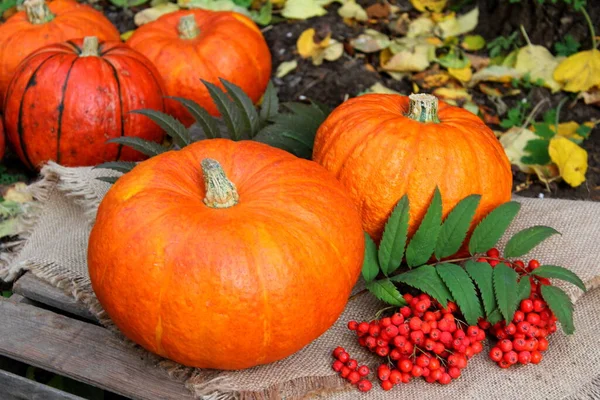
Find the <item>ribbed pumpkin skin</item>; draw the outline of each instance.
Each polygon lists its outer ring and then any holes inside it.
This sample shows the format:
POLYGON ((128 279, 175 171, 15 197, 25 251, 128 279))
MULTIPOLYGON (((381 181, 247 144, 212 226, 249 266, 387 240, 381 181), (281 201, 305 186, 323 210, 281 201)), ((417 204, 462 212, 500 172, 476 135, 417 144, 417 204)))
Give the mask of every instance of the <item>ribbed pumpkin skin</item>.
POLYGON ((478 221, 496 206, 511 199, 512 175, 509 161, 502 147, 492 132, 478 117, 467 111, 440 101, 438 115, 441 123, 421 123, 404 116, 408 111, 408 96, 372 94, 358 97, 345 102, 333 111, 317 131, 312 158, 333 173, 348 189, 361 214, 364 229, 376 240, 380 239, 386 221, 395 205, 404 194, 408 194, 410 206, 409 234, 413 233, 424 215, 437 184, 442 195, 444 217, 463 198, 472 194, 481 194, 482 198, 473 221, 478 221))
POLYGON ((5 107, 5 119, 7 136, 22 161, 31 168, 38 168, 50 159, 66 166, 79 166, 94 165, 106 161, 123 160, 136 161, 146 158, 142 154, 122 145, 106 144, 107 139, 123 136, 134 136, 158 142, 164 139, 164 132, 145 116, 128 113, 133 110, 147 108, 164 111, 164 91, 158 72, 145 57, 120 42, 100 42, 98 57, 80 57, 82 39, 44 47, 23 61, 8 88, 5 107))
MULTIPOLYGON (((126 43, 148 57, 162 74, 168 95, 192 99, 214 116, 219 115, 218 111, 201 79, 222 87, 218 78, 222 78, 238 86, 256 103, 265 91, 271 72, 271 56, 265 40, 257 26, 248 18, 235 12, 216 12, 204 10, 188 10, 167 14, 152 22, 139 27, 126 43), (194 14, 201 33, 194 39, 183 39, 179 37, 177 26, 182 16, 194 14)), ((173 101, 167 101, 170 113, 189 127, 194 120, 184 107, 173 101)))
POLYGON ((119 32, 103 14, 86 5, 69 0, 55 0, 47 3, 50 9, 56 16, 52 21, 41 24, 33 24, 29 22, 25 11, 20 11, 8 19, 4 24, 0 24, 0 108, 2 106, 7 87, 20 62, 36 50, 48 45, 86 36, 95 36, 102 40, 120 40, 119 32))
POLYGON ((360 273, 364 249, 364 237, 358 213, 345 190, 330 173, 315 163, 297 158, 283 151, 257 142, 216 139, 197 142, 177 152, 168 152, 145 161, 117 181, 101 203, 89 241, 88 264, 92 285, 98 299, 112 320, 127 337, 153 352, 189 366, 230 370, 246 368, 279 360, 299 350, 329 328, 339 316, 360 273), (239 203, 229 208, 211 209, 203 203, 205 192, 200 163, 206 157, 219 161, 228 177, 237 187, 239 203))

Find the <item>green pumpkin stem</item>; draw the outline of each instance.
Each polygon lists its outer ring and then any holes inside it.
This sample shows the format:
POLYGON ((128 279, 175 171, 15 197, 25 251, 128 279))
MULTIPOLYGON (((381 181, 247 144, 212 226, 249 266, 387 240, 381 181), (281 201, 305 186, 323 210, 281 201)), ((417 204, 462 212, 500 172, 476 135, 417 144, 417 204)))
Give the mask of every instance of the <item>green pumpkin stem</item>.
POLYGON ((416 121, 424 123, 432 122, 435 123, 440 123, 438 116, 438 98, 429 94, 411 94, 409 97, 409 110, 406 116, 416 121))
POLYGON ((201 166, 205 184, 205 189, 206 193, 203 201, 208 207, 215 208, 228 208, 237 204, 239 200, 239 196, 235 186, 227 177, 219 162, 213 159, 208 158, 201 160, 201 166))
POLYGON ((99 56, 98 45, 99 45, 98 40, 98 38, 94 36, 89 36, 84 38, 83 43, 82 50, 80 54, 79 53, 79 57, 88 57, 92 56, 96 57, 99 56))
POLYGON ((52 21, 55 17, 44 0, 25 0, 23 4, 25 9, 28 21, 32 24, 43 24, 52 21))
POLYGON ((177 27, 180 39, 193 39, 199 35, 200 31, 198 26, 194 14, 189 14, 191 15, 186 15, 181 17, 177 27))

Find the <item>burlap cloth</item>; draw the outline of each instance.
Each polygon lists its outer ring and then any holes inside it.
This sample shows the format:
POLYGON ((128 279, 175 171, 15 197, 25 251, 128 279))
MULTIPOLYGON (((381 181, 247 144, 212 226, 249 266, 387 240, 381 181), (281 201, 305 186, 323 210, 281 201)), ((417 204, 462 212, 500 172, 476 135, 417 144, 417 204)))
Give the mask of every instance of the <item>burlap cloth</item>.
MULTIPOLYGON (((539 366, 530 365, 501 370, 483 353, 473 360, 460 379, 448 386, 426 384, 422 379, 384 393, 377 385, 369 394, 361 394, 344 383, 331 369, 331 350, 338 345, 344 345, 359 362, 375 365, 377 360, 356 345, 356 341, 344 324, 351 319, 370 319, 382 305, 367 294, 350 301, 344 313, 333 327, 322 336, 296 354, 274 364, 237 372, 192 370, 147 354, 148 361, 166 368, 175 379, 181 379, 198 397, 207 398, 292 399, 310 397, 334 399, 380 399, 403 398, 450 399, 600 399, 600 290, 593 290, 600 282, 600 203, 576 201, 529 199, 518 197, 523 209, 510 229, 511 233, 535 224, 550 225, 563 234, 553 237, 531 254, 545 263, 566 266, 581 276, 589 290, 586 294, 571 285, 564 285, 572 299, 577 301, 575 308, 576 334, 567 337, 560 330, 550 338, 550 348, 539 366)), ((90 308, 105 325, 114 329, 92 293, 86 266, 86 251, 89 232, 98 206, 109 185, 94 178, 114 174, 110 171, 87 168, 65 168, 52 163, 43 169, 41 180, 29 188, 38 201, 25 220, 22 241, 10 244, 4 249, 3 262, 0 266, 0 278, 10 280, 23 270, 29 270, 37 276, 63 288, 90 308)))

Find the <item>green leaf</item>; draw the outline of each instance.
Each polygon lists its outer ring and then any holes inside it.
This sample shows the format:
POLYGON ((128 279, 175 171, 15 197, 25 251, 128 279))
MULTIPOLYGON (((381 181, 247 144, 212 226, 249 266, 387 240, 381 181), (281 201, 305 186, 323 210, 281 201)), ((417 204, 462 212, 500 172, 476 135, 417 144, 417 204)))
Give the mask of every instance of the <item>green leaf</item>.
POLYGON ((411 239, 406 250, 406 258, 408 266, 412 267, 424 264, 429 260, 432 255, 441 229, 442 215, 442 203, 441 194, 436 186, 432 200, 424 217, 419 227, 411 239))
POLYGON ((272 81, 269 81, 265 92, 263 98, 262 104, 260 110, 260 118, 262 123, 265 124, 270 120, 276 115, 278 114, 279 100, 277 94, 277 90, 274 85, 272 81))
POLYGON ((157 143, 136 137, 132 137, 122 136, 124 137, 119 137, 108 140, 107 143, 112 143, 121 144, 130 147, 139 152, 150 157, 156 156, 169 150, 157 143))
POLYGON ((531 293, 531 286, 528 275, 522 277, 519 281, 517 285, 517 300, 518 298, 517 304, 520 304, 522 300, 529 298, 529 297, 531 293))
POLYGON ((254 137, 259 128, 259 117, 255 107, 252 101, 241 88, 221 78, 220 81, 227 90, 228 95, 230 96, 238 107, 246 128, 246 130, 249 134, 250 138, 254 137))
POLYGON ((379 248, 378 256, 382 271, 386 276, 395 271, 400 265, 403 259, 407 236, 409 215, 409 201, 407 195, 404 195, 398 202, 392 212, 386 223, 383 233, 379 248))
POLYGON ((400 282, 424 292, 436 299, 444 307, 446 307, 448 300, 453 300, 452 296, 445 283, 441 280, 434 266, 426 265, 397 275, 389 279, 395 282, 400 282))
POLYGON ((155 110, 148 109, 132 110, 131 113, 145 115, 162 128, 174 140, 175 144, 182 148, 190 144, 191 140, 189 132, 185 126, 181 122, 169 115, 155 110))
POLYGON ((545 123, 534 123, 533 126, 535 130, 534 131, 535 134, 545 139, 550 139, 554 137, 556 133, 551 129, 549 124, 545 123))
POLYGON ((125 8, 131 7, 135 7, 139 6, 148 2, 150 0, 109 0, 111 3, 117 6, 125 8))
POLYGON ((520 210, 520 204, 516 202, 512 201, 503 204, 491 211, 475 228, 469 242, 469 252, 472 254, 485 252, 495 246, 510 224, 520 210))
POLYGON ((498 308, 496 308, 490 313, 486 319, 489 323, 493 325, 501 321, 502 319, 502 315, 498 308))
POLYGON ((548 165, 551 161, 549 153, 549 141, 544 139, 533 139, 528 141, 524 149, 530 155, 523 156, 521 160, 524 164, 533 165, 548 165))
POLYGON ((2 14, 7 10, 11 8, 16 6, 17 2, 16 0, 3 0, 1 1, 0 2, 0 15, 2 14))
POLYGON ((586 290, 584 282, 574 273, 567 269, 563 267, 551 265, 542 265, 533 271, 532 274, 539 277, 559 279, 571 283, 575 285, 585 292, 586 290))
POLYGON ((549 285, 541 285, 541 293, 542 297, 546 302, 561 324, 563 331, 567 334, 572 334, 575 330, 573 320, 573 305, 569 297, 564 291, 557 287, 549 285))
POLYGON ((97 177, 96 179, 100 181, 106 182, 112 184, 114 184, 119 178, 120 177, 112 176, 108 176, 104 177, 97 177))
POLYGON ((202 80, 221 115, 224 122, 227 127, 229 133, 232 140, 237 141, 243 138, 244 133, 250 134, 245 124, 241 111, 230 97, 217 86, 207 81, 202 80))
POLYGON ((216 138, 221 136, 217 123, 214 117, 209 114, 205 109, 201 107, 195 102, 189 99, 178 97, 168 97, 177 101, 183 105, 189 112, 194 118, 198 124, 202 129, 206 137, 210 139, 216 138))
POLYGON ((505 321, 512 321, 515 312, 518 306, 517 285, 518 274, 515 270, 500 262, 493 270, 493 283, 498 307, 504 317, 505 321))
POLYGON ((364 232, 365 240, 365 254, 363 262, 362 270, 362 274, 366 282, 372 281, 376 278, 379 273, 380 268, 377 257, 377 248, 375 243, 372 239, 368 233, 364 232))
POLYGON ((368 282, 365 287, 377 298, 391 305, 398 306, 402 306, 407 304, 403 297, 398 290, 390 280, 386 278, 386 279, 368 282))
POLYGON ((93 168, 98 169, 108 169, 124 173, 131 171, 137 164, 135 162, 115 161, 113 162, 106 162, 98 165, 93 168))
POLYGON ((512 236, 508 242, 504 250, 504 256, 507 258, 514 258, 523 256, 549 237, 555 234, 561 234, 551 227, 543 226, 534 226, 529 228, 528 228, 521 231, 512 236))
POLYGON ((485 262, 477 262, 470 260, 465 263, 465 269, 476 284, 479 290, 479 292, 483 301, 483 305, 486 313, 489 317, 493 310, 497 308, 496 297, 495 299, 493 284, 493 269, 489 263, 485 262))
POLYGON ((473 217, 481 199, 481 195, 470 195, 459 202, 448 215, 441 227, 435 250, 435 257, 439 259, 450 256, 456 253, 460 248, 465 239, 473 217))
POLYGON ((592 130, 592 128, 588 126, 582 124, 576 129, 575 133, 585 139, 589 137, 590 133, 592 130))
POLYGON ((260 25, 266 26, 271 23, 272 19, 272 7, 273 9, 272 2, 268 0, 259 10, 250 10, 250 15, 253 21, 260 25))
POLYGON ((471 279, 465 271, 459 265, 448 263, 443 263, 436 266, 437 273, 449 289, 461 312, 464 316, 468 324, 473 325, 477 324, 478 318, 483 317, 483 310, 481 304, 477 295, 475 287, 471 279))

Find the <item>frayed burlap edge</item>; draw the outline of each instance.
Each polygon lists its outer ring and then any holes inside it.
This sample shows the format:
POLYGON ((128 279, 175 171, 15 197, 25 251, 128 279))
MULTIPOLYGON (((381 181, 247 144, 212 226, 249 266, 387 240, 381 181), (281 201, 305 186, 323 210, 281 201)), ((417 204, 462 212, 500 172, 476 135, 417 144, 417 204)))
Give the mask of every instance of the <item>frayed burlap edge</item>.
MULTIPOLYGON (((145 361, 166 371, 170 378, 182 382, 195 397, 205 400, 264 400, 309 398, 315 395, 350 389, 337 375, 318 377, 302 377, 258 391, 238 391, 228 375, 224 376, 222 371, 201 370, 184 366, 149 352, 122 335, 103 309, 92 290, 90 281, 74 274, 58 265, 37 260, 29 260, 16 264, 12 264, 34 231, 46 203, 55 190, 62 192, 82 208, 89 223, 93 223, 101 199, 69 169, 52 162, 42 168, 40 180, 30 185, 27 190, 35 200, 19 219, 20 233, 17 239, 3 244, 0 259, 0 279, 8 282, 13 281, 21 274, 26 271, 60 289, 66 294, 83 303, 102 325, 117 335, 120 340, 138 351, 145 361)), ((109 175, 114 175, 114 171, 107 171, 109 175)))

